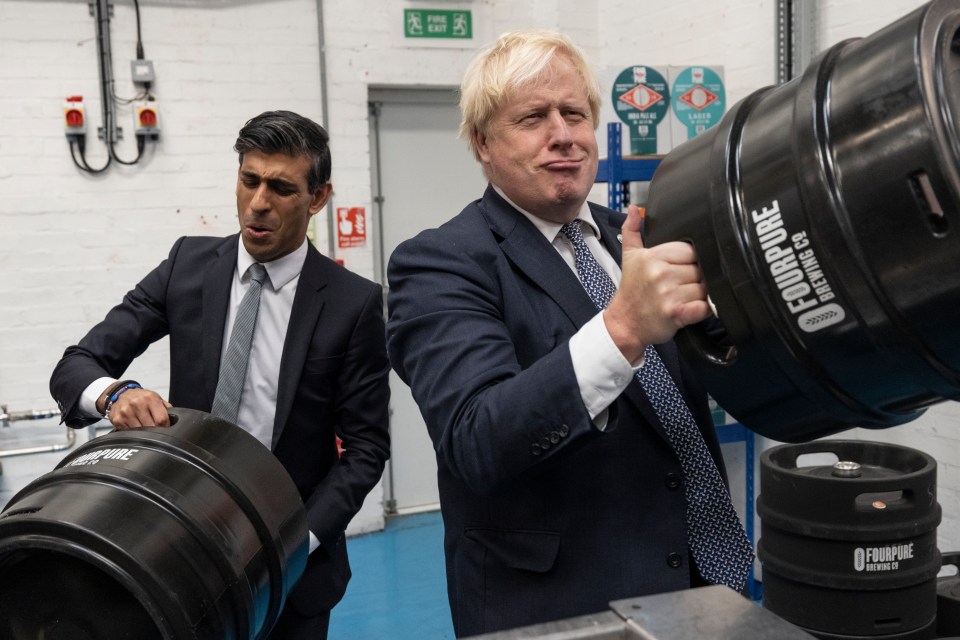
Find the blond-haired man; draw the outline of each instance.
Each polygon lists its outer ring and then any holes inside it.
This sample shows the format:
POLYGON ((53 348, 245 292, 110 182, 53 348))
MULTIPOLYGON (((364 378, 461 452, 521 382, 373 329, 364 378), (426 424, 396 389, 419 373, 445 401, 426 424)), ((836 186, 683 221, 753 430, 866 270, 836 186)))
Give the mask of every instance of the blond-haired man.
POLYGON ((411 386, 435 445, 443 517, 449 600, 458 637, 604 610, 610 600, 704 584, 688 544, 684 469, 648 396, 656 392, 635 380, 634 373, 661 359, 690 410, 692 430, 715 474, 725 473, 704 392, 683 366, 670 339, 680 327, 704 320, 710 313, 693 249, 682 242, 644 249, 640 236, 640 214, 634 207, 627 216, 585 201, 598 173, 599 86, 580 52, 566 37, 553 32, 527 31, 506 34, 478 55, 467 70, 461 88, 462 132, 490 183, 484 195, 447 223, 402 244, 390 259, 388 349, 393 367, 411 386), (658 356, 645 351, 655 344, 658 356))

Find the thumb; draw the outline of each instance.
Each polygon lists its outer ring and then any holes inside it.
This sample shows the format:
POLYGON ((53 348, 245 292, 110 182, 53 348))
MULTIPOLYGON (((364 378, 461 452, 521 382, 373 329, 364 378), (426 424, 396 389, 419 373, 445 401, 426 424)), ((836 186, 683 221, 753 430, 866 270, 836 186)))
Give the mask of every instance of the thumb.
POLYGON ((645 209, 632 204, 628 208, 627 217, 621 228, 622 236, 622 245, 625 251, 626 249, 644 248, 643 237, 643 229, 644 225, 645 209))

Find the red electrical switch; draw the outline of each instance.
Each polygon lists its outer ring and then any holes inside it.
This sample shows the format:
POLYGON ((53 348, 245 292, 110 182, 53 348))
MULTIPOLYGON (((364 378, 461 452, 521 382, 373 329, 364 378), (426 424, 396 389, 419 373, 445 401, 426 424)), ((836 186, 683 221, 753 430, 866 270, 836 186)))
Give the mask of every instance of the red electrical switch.
POLYGON ((141 126, 147 128, 157 127, 157 115, 155 110, 150 108, 142 108, 139 113, 139 121, 141 126))
POLYGON ((67 98, 64 107, 65 129, 67 135, 83 135, 86 131, 86 126, 85 113, 82 96, 72 96, 67 98))
POLYGON ((160 131, 157 102, 153 101, 139 101, 134 104, 134 131, 137 136, 146 136, 156 139, 159 135, 160 131))
POLYGON ((83 126, 84 122, 83 112, 80 109, 72 108, 66 111, 66 126, 72 129, 83 126))

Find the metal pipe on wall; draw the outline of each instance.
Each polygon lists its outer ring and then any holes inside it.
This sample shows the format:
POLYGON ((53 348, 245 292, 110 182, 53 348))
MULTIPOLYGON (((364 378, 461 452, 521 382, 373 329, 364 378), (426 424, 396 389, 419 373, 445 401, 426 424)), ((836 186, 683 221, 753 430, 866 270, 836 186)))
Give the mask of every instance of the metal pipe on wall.
MULTIPOLYGON (((323 0, 317 0, 318 42, 320 69, 321 97, 321 124, 329 133, 328 97, 327 72, 325 52, 325 29, 323 0)), ((335 231, 335 219, 333 201, 335 196, 331 195, 326 205, 327 213, 327 255, 333 259, 335 253, 334 239, 335 231)))
MULTIPOLYGON (((72 448, 76 441, 76 431, 66 426, 66 442, 52 445, 42 445, 12 449, 6 449, 0 450, 0 457, 7 457, 55 452, 61 451, 72 448)), ((31 410, 15 412, 9 412, 6 405, 0 405, 0 426, 9 427, 11 422, 26 420, 37 420, 46 419, 58 416, 61 412, 57 409, 43 410, 31 410)))
POLYGON ((112 146, 117 139, 115 104, 112 95, 111 87, 113 83, 112 66, 112 55, 110 29, 110 11, 109 0, 94 0, 92 8, 96 23, 100 82, 101 88, 101 110, 103 122, 103 139, 108 149, 108 154, 112 153, 112 146))
POLYGON ((786 82, 800 74, 808 65, 817 51, 817 9, 815 0, 778 0, 776 7, 776 49, 777 85, 786 82))

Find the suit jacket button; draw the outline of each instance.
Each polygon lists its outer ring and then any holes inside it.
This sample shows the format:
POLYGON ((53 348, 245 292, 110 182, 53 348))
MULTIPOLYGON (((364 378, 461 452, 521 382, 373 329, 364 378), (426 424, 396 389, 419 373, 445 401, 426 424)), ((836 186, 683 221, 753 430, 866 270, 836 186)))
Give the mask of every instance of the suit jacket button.
POLYGON ((668 489, 673 491, 677 490, 681 486, 682 482, 680 476, 676 474, 672 473, 668 473, 665 477, 665 484, 668 489))
POLYGON ((536 443, 535 442, 532 446, 531 451, 532 455, 537 456, 541 455, 542 450, 540 445, 536 443))
POLYGON ((556 431, 552 431, 549 435, 550 442, 554 444, 558 443, 560 440, 560 434, 556 431))
POLYGON ((676 553, 670 553, 667 557, 667 565, 672 568, 678 568, 682 566, 682 558, 680 554, 676 553))
POLYGON ((551 446, 552 443, 548 437, 544 436, 541 440, 540 442, 540 446, 544 451, 548 450, 551 446))
POLYGON ((569 433, 569 428, 566 424, 562 424, 558 430, 558 432, 561 438, 562 438, 566 437, 569 433))

